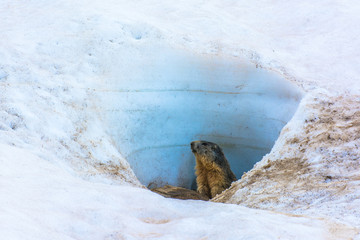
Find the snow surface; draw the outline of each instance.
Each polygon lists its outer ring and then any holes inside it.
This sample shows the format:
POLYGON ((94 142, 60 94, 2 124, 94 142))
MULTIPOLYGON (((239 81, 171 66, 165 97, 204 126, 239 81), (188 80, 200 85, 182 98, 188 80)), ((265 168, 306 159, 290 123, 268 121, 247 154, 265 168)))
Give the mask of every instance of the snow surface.
MULTIPOLYGON (((116 120, 106 106, 118 84, 130 83, 125 89, 138 88, 135 77, 145 73, 157 74, 149 79, 171 75, 158 71, 147 71, 149 57, 164 53, 164 49, 207 58, 246 62, 260 68, 273 71, 308 91, 319 88, 325 88, 334 95, 348 94, 349 99, 360 90, 359 36, 360 4, 356 1, 231 1, 193 1, 185 0, 173 2, 157 1, 81 0, 77 1, 63 0, 56 1, 42 0, 18 1, 2 0, 0 4, 0 159, 2 166, 0 173, 0 235, 5 239, 236 239, 351 239, 356 233, 359 240, 359 215, 341 209, 358 207, 355 195, 332 196, 333 201, 327 202, 325 207, 318 211, 319 205, 313 203, 305 213, 313 217, 302 217, 246 208, 238 205, 166 199, 142 188, 114 137, 112 130, 116 120)), ((314 203, 318 195, 312 194, 311 189, 304 192, 303 198, 314 203)), ((275 202, 267 208, 292 213, 275 202)), ((350 110, 358 103, 354 102, 347 105, 350 110)), ((350 190, 360 192, 354 183, 350 190)), ((293 128, 301 127, 302 122, 297 122, 293 128)), ((337 155, 343 155, 339 144, 337 155)), ((311 162, 317 160, 309 154, 311 162)), ((118 121, 116 131, 121 131, 118 121)), ((129 129, 123 125, 125 134, 129 129)), ((332 161, 326 164, 331 169, 332 161)), ((256 195, 257 188, 251 193, 256 195)))
POLYGON ((344 234, 353 234, 352 230, 339 225, 334 225, 324 220, 306 217, 292 217, 277 213, 250 209, 242 206, 218 204, 200 201, 167 199, 142 188, 90 182, 69 174, 68 172, 37 156, 28 151, 2 144, 0 150, 1 175, 0 222, 1 239, 220 239, 305 239, 312 237, 319 239, 333 239, 344 234), (337 234, 332 233, 334 227, 339 230, 337 234))
POLYGON ((354 226, 359 227, 359 220, 360 216, 359 205, 360 194, 359 187, 359 165, 360 111, 359 98, 335 95, 323 90, 317 90, 306 95, 292 119, 283 129, 271 152, 268 154, 227 191, 213 200, 228 203, 239 204, 250 207, 297 214, 314 215, 336 219, 354 226))

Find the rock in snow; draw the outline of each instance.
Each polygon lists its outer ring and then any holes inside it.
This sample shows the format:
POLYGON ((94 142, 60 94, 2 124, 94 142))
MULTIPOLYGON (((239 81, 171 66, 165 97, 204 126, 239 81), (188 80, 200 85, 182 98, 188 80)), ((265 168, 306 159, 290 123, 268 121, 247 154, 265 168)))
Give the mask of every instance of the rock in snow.
POLYGON ((197 1, 113 0, 75 1, 65 0, 17 1, 3 0, 0 5, 0 164, 0 235, 2 239, 360 239, 360 194, 359 107, 360 75, 359 2, 350 0, 296 1, 197 1), (201 138, 217 142, 230 153, 229 160, 240 179, 211 202, 162 198, 144 187, 170 183, 190 187, 194 177, 192 173, 193 163, 187 144, 201 138))
POLYGON ((152 191, 157 193, 163 196, 168 198, 183 199, 203 200, 206 201, 210 199, 206 196, 202 195, 196 191, 180 187, 170 186, 171 185, 166 185, 163 187, 151 189, 152 191))

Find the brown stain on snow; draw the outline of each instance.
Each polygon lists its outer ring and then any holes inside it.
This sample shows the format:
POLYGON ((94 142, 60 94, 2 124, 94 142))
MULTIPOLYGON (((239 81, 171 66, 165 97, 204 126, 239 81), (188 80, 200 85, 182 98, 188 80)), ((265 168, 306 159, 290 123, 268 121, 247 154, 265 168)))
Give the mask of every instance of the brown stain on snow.
MULTIPOLYGON (((304 101, 301 108, 303 119, 299 118, 293 121, 303 121, 302 123, 290 124, 286 125, 282 131, 278 140, 270 154, 266 155, 252 170, 246 173, 226 191, 211 201, 244 205, 249 207, 291 213, 318 214, 319 212, 323 215, 329 214, 329 218, 341 218, 344 213, 360 217, 360 210, 353 201, 360 198, 360 187, 359 183, 360 175, 360 96, 330 96, 324 93, 316 93, 308 96, 304 101), (335 212, 330 208, 336 208, 340 212, 335 216, 331 216, 335 212), (343 204, 338 204, 339 200, 343 204)), ((330 227, 331 234, 342 235, 344 228, 330 227)), ((350 239, 353 234, 345 235, 342 239, 350 239)))

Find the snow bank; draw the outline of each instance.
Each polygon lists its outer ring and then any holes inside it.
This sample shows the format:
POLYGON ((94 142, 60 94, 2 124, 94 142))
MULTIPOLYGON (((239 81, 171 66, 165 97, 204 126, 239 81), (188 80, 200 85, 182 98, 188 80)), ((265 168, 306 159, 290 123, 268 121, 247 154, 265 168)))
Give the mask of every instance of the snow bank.
POLYGON ((53 3, 45 1, 41 2, 23 3, 2 2, 0 11, 2 16, 0 26, 4 36, 1 42, 0 68, 1 76, 0 83, 1 89, 0 134, 2 142, 22 148, 30 149, 37 155, 64 167, 71 171, 88 179, 95 178, 99 175, 104 175, 121 183, 127 182, 139 186, 140 185, 129 165, 112 143, 111 137, 107 136, 101 118, 97 112, 96 98, 89 89, 96 84, 96 73, 97 68, 89 56, 89 39, 80 32, 89 30, 80 22, 76 22, 72 16, 76 16, 82 19, 82 15, 75 14, 76 10, 63 2, 53 3))
POLYGON ((292 119, 284 128, 270 154, 266 155, 253 169, 244 175, 242 179, 233 184, 231 188, 213 201, 241 204, 249 207, 308 215, 316 214, 323 217, 334 218, 348 223, 354 226, 360 227, 359 222, 360 213, 358 208, 360 195, 358 188, 359 184, 358 168, 360 155, 359 150, 360 126, 359 117, 360 111, 358 98, 335 95, 323 90, 317 90, 307 95, 302 101, 296 113, 292 119))
MULTIPOLYGON (((237 58, 226 58, 218 56, 203 56, 174 50, 148 44, 137 48, 130 64, 127 59, 118 59, 103 88, 93 90, 102 101, 98 106, 107 123, 109 135, 113 138, 118 149, 129 162, 139 180, 146 186, 153 188, 168 184, 190 188, 195 179, 194 172, 195 161, 189 145, 191 141, 201 139, 216 142, 223 148, 235 174, 239 177, 269 152, 281 129, 292 116, 303 93, 295 86, 273 73, 257 67, 237 58)), ((128 49, 132 46, 125 46, 118 51, 119 56, 125 47, 128 49)))
MULTIPOLYGON (((351 238, 357 230, 332 223, 334 217, 343 223, 359 228, 358 199, 357 101, 358 95, 344 95, 359 92, 359 12, 360 5, 355 1, 262 1, 257 3, 248 1, 187 1, 166 2, 150 0, 128 1, 115 0, 73 1, 15 1, 5 0, 0 3, 0 159, 2 166, 0 170, 0 235, 10 239, 46 239, 50 237, 62 239, 135 239, 143 238, 174 239, 226 238, 281 239, 332 239, 351 238), (269 103, 282 102, 280 98, 296 100, 297 90, 287 96, 266 81, 265 70, 276 73, 306 90, 326 88, 331 94, 317 92, 305 98, 300 109, 269 155, 222 197, 224 201, 255 207, 331 218, 327 220, 315 218, 280 215, 261 210, 254 210, 234 205, 164 199, 144 189, 132 187, 141 186, 125 157, 137 156, 126 136, 135 136, 142 147, 149 147, 148 132, 133 130, 137 123, 131 120, 143 115, 126 98, 144 107, 149 104, 148 120, 138 118, 140 125, 162 127, 167 139, 181 139, 170 143, 181 147, 186 142, 202 136, 197 132, 204 129, 205 117, 214 118, 213 126, 224 122, 220 116, 229 116, 229 120, 242 117, 237 109, 231 109, 244 95, 242 91, 255 82, 271 88, 275 95, 268 95, 269 91, 253 86, 270 101, 254 100, 258 107, 276 108, 269 103), (187 119, 200 123, 194 131, 185 129, 182 121, 174 120, 179 114, 170 107, 180 106, 187 119), (193 112, 196 106, 208 107, 209 103, 229 107, 197 117, 193 112), (242 88, 234 84, 234 79, 245 74, 237 71, 239 61, 241 68, 249 71, 250 83, 242 88), (197 105, 184 106, 188 99, 197 99, 200 94, 203 102, 197 105), (173 136, 165 130, 175 126, 192 135, 185 137, 175 128, 173 136), (145 84, 141 79, 158 80, 144 88, 139 84, 145 84), (205 79, 212 79, 213 86, 202 87, 205 79), (161 121, 150 120, 156 113, 161 115, 161 121), (225 78, 225 85, 219 86, 218 78, 225 78), (156 102, 161 102, 166 109, 158 108, 156 102), (142 94, 143 103, 135 96, 142 94), (180 84, 170 89, 169 84, 180 84), (211 72, 213 76, 206 76, 205 72, 211 72), (253 79, 260 74, 261 80, 253 79)), ((266 124, 277 129, 265 136, 273 139, 281 127, 292 113, 274 116, 265 111, 254 123, 260 124, 260 119, 267 119, 266 124)), ((231 147, 228 143, 229 131, 237 137, 233 122, 225 122, 226 141, 209 131, 205 134, 216 141, 222 141, 231 153, 231 147)), ((174 176, 185 167, 188 186, 190 166, 176 161, 174 176)), ((183 184, 182 178, 177 176, 165 181, 183 184)), ((256 139, 263 141, 269 149, 272 144, 265 139, 256 139)), ((271 81, 279 82, 278 76, 272 75, 271 81)), ((239 138, 232 141, 242 144, 239 138)), ((284 86, 285 91, 292 89, 284 86)))
POLYGON ((66 171, 33 154, 29 151, 0 144, 0 162, 2 166, 0 170, 1 182, 0 195, 0 232, 3 239, 154 239, 197 239, 201 238, 214 239, 237 239, 240 235, 245 239, 306 239, 312 237, 319 239, 336 239, 340 236, 350 236, 354 234, 354 229, 322 220, 303 217, 293 217, 271 212, 254 210, 238 206, 225 205, 199 201, 187 201, 167 199, 144 189, 131 187, 90 182, 71 175, 66 171), (286 225, 280 224, 286 221, 286 225))

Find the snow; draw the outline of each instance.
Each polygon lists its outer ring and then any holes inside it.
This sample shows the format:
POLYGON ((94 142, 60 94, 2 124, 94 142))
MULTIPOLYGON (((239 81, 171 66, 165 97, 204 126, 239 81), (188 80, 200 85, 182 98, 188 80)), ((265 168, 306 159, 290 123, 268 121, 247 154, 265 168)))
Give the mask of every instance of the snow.
POLYGON ((360 194, 358 190, 359 178, 358 172, 359 160, 358 146, 359 142, 359 98, 335 95, 323 90, 316 90, 306 95, 301 102, 297 111, 291 120, 283 129, 271 152, 259 162, 226 192, 220 196, 215 201, 239 204, 250 207, 298 214, 313 215, 336 219, 358 227, 360 214, 358 207, 360 194))
POLYGON ((0 225, 1 235, 4 239, 69 239, 193 239, 205 238, 210 239, 224 238, 229 239, 236 238, 241 235, 241 239, 305 239, 310 236, 329 239, 335 235, 330 233, 331 228, 336 227, 343 234, 354 234, 353 230, 340 225, 332 225, 325 220, 306 217, 292 217, 272 212, 249 209, 244 207, 227 205, 198 201, 186 201, 166 199, 145 189, 126 186, 89 182, 71 174, 46 160, 40 158, 28 151, 2 144, 0 149, 1 175, 0 225), (286 225, 280 226, 285 221, 286 225))
POLYGON ((241 239, 273 239, 279 237, 285 239, 305 239, 311 236, 318 239, 335 237, 330 231, 334 226, 342 233, 353 234, 353 230, 340 225, 332 225, 328 222, 321 219, 314 219, 307 217, 292 217, 273 212, 254 210, 239 206, 226 205, 200 201, 187 201, 166 199, 145 189, 125 186, 90 182, 75 176, 45 160, 40 158, 28 151, 2 144, 0 150, 1 173, 0 226, 1 236, 5 239, 58 239, 195 239, 203 238, 212 239, 224 238, 229 239, 236 238, 241 235, 241 239), (288 223, 281 226, 284 221, 288 223))
MULTIPOLYGON (((105 84, 113 87, 104 89, 94 89, 94 93, 103 101, 98 103, 101 114, 108 123, 108 133, 114 139, 117 147, 128 161, 141 183, 152 188, 168 184, 190 188, 195 180, 194 171, 195 160, 189 145, 193 140, 202 139, 218 143, 226 153, 235 174, 239 177, 270 151, 282 128, 293 115, 302 96, 302 91, 295 86, 276 75, 236 59, 202 57, 167 49, 158 50, 156 54, 149 52, 157 47, 147 45, 138 49, 137 57, 132 57, 132 64, 121 70, 131 82, 125 79, 120 81, 116 71, 114 79, 105 84)), ((118 60, 119 67, 126 64, 127 60, 118 60)))
MULTIPOLYGON (((5 239, 262 239, 359 239, 358 186, 358 149, 357 126, 359 82, 359 4, 355 1, 230 1, 195 1, 183 0, 172 2, 146 0, 131 1, 99 0, 92 1, 46 0, 16 1, 4 0, 0 3, 0 160, 0 235, 5 239), (166 169, 153 170, 152 163, 141 164, 146 174, 140 174, 130 167, 131 153, 138 148, 149 147, 149 130, 161 130, 164 138, 181 147, 200 135, 208 118, 214 119, 213 128, 206 128, 208 137, 212 131, 224 130, 227 138, 223 143, 229 143, 229 131, 241 137, 239 130, 233 130, 234 119, 240 115, 233 108, 242 94, 226 96, 214 92, 241 92, 247 89, 236 89, 235 81, 245 75, 249 92, 256 90, 269 98, 252 100, 248 110, 264 114, 258 120, 250 119, 243 122, 254 129, 264 119, 282 120, 279 126, 270 120, 263 123, 265 128, 276 128, 262 139, 267 142, 265 153, 269 151, 281 128, 291 117, 301 96, 301 87, 306 93, 295 116, 284 129, 271 152, 227 192, 219 197, 240 205, 166 199, 143 188, 140 182, 147 184, 155 180, 142 179, 149 173, 155 179, 163 170, 170 171, 166 181, 188 185, 193 177, 190 173, 191 162, 184 148, 176 154, 185 156, 185 166, 169 161, 166 169), (194 113, 197 105, 186 103, 191 98, 201 101, 202 106, 225 104, 218 111, 197 117, 194 113), (172 109, 176 104, 188 116, 183 120, 198 121, 200 125, 186 131, 182 121, 176 120, 179 112, 172 109), (218 129, 219 114, 233 119, 218 129), (186 179, 174 178, 172 169, 183 170, 186 179), (153 110, 144 115, 135 110, 153 110), (168 117, 172 119, 167 126, 162 121, 168 117), (269 157, 275 164, 267 166, 269 157), (138 131, 143 125, 152 127, 138 131), (141 94, 142 102, 134 96, 141 94), (154 118, 162 112, 162 119, 154 118)), ((144 153, 160 159, 169 154, 149 151, 144 153)))

